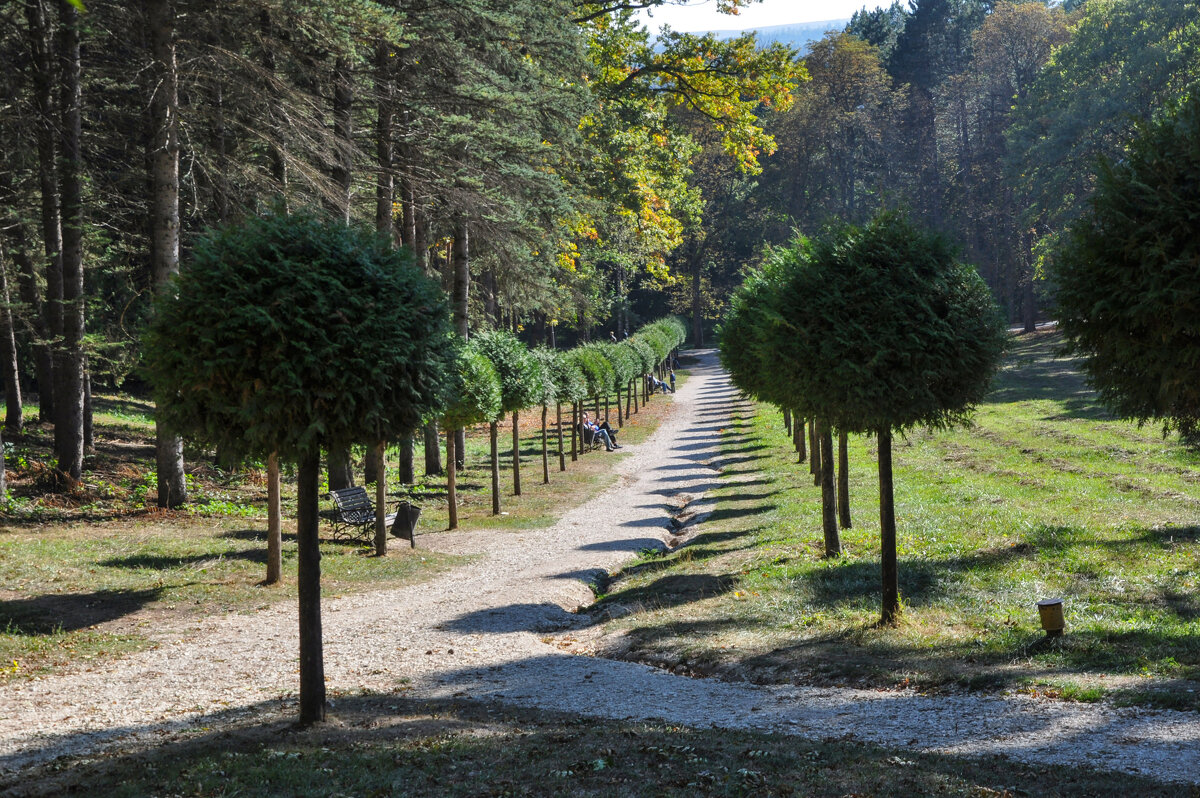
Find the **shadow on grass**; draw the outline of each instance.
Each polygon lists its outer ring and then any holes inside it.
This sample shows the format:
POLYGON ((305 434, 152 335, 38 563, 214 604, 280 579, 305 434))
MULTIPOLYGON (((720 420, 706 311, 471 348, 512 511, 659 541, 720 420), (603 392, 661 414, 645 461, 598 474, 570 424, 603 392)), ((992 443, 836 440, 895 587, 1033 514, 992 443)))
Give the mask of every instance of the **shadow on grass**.
MULTIPOLYGON (((18 788, 26 795, 262 794, 308 796, 335 794, 437 796, 564 794, 656 796, 787 794, 814 795, 872 794, 884 798, 936 794, 1038 794, 1068 796, 1187 796, 1190 788, 1137 776, 1056 765, 1051 768, 994 757, 964 758, 877 746, 861 739, 816 741, 793 736, 724 729, 701 729, 647 719, 614 721, 480 700, 485 690, 472 672, 445 673, 446 682, 462 687, 459 698, 420 700, 383 692, 335 697, 329 722, 305 730, 294 727, 295 704, 272 700, 158 725, 133 725, 57 736, 53 743, 68 748, 90 741, 79 759, 64 758, 45 768, 30 768, 31 755, 17 752, 0 758, 5 773, 0 788, 18 788), (95 746, 125 738, 155 741, 149 748, 98 755, 95 746)), ((574 677, 571 690, 603 707, 605 684, 593 686, 555 658, 525 660, 505 670, 506 689, 518 694, 542 692, 536 678, 550 667, 554 686, 562 689, 574 677)), ((662 689, 689 682, 682 677, 662 676, 662 689)), ((763 711, 780 722, 789 709, 763 711)))
POLYGON ((102 414, 127 415, 145 416, 147 422, 153 422, 155 410, 153 404, 148 401, 142 401, 127 397, 119 398, 93 396, 93 411, 102 414))
POLYGON ((10 632, 32 636, 50 634, 59 631, 71 632, 121 618, 136 612, 157 599, 162 594, 162 587, 143 590, 102 590, 89 593, 50 594, 20 599, 0 601, 0 629, 8 628, 10 632))
POLYGON ((1045 333, 1017 339, 1010 351, 1007 360, 1015 366, 1001 372, 997 379, 996 387, 985 400, 985 404, 1003 404, 1027 401, 1047 400, 1056 402, 1063 408, 1063 412, 1050 417, 1056 419, 1113 420, 1113 416, 1101 404, 1095 391, 1088 386, 1077 360, 1056 355, 1064 340, 1059 333, 1045 333))
POLYGON ((207 562, 215 562, 223 560, 240 560, 265 565, 267 558, 266 550, 264 548, 225 552, 218 554, 199 554, 186 556, 141 554, 103 560, 97 563, 99 566, 132 569, 146 569, 160 571, 192 566, 207 562))

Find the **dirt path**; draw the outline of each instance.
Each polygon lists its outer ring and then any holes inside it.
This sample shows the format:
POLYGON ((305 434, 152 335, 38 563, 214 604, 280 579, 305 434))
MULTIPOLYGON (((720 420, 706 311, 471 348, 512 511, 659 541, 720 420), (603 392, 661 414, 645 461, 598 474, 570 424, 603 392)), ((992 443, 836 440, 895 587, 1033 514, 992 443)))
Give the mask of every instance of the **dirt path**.
MULTIPOLYGON (((705 494, 718 484, 721 430, 736 399, 711 352, 705 353, 674 399, 677 408, 647 443, 626 448, 608 489, 544 530, 443 534, 421 538, 421 545, 448 551, 482 553, 484 557, 431 581, 413 587, 328 600, 324 607, 325 664, 332 691, 404 689, 412 697, 465 697, 614 718, 659 718, 684 725, 766 730, 821 738, 848 737, 886 745, 968 755, 997 753, 1032 762, 1081 764, 1200 784, 1200 718, 1191 713, 1108 708, 1026 698, 924 697, 914 693, 760 686, 684 678, 642 665, 577 656, 542 638, 578 623, 571 611, 593 598, 587 583, 643 550, 674 539, 679 520, 695 526, 710 508, 705 494)), ((295 607, 290 604, 256 614, 215 619, 190 627, 178 640, 86 672, 9 685, 0 703, 0 785, 21 770, 57 758, 145 744, 184 728, 252 714, 293 695, 297 684, 295 607)))

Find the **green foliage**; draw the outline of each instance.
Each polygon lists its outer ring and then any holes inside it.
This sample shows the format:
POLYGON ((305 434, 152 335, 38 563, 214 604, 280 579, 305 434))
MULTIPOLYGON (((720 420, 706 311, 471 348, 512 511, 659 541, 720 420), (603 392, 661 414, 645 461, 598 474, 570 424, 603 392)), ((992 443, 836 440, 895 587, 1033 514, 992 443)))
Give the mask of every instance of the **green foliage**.
POLYGON ((365 443, 412 432, 426 415, 442 405, 453 353, 448 308, 439 287, 412 268, 408 254, 394 250, 386 239, 307 213, 258 217, 214 231, 200 241, 191 261, 159 301, 146 339, 146 367, 162 419, 171 428, 236 454, 261 455, 276 450, 287 460, 320 447, 365 443))
POLYGON ((613 370, 615 386, 619 387, 624 385, 635 378, 639 374, 640 359, 632 348, 622 343, 601 344, 603 353, 608 360, 613 370))
POLYGON ((775 403, 782 407, 792 407, 793 395, 776 393, 770 376, 774 368, 774 358, 768 348, 766 338, 771 322, 769 306, 773 298, 784 291, 781 283, 787 272, 786 266, 797 253, 806 251, 808 243, 800 238, 791 249, 773 253, 759 269, 750 271, 731 299, 729 311, 718 331, 719 352, 722 364, 729 373, 732 381, 742 392, 754 398, 775 403))
POLYGON ((544 376, 540 367, 527 348, 510 332, 503 330, 492 330, 480 334, 471 339, 474 346, 491 361, 500 379, 502 400, 500 413, 511 413, 540 402, 544 391, 544 376))
POLYGON ((1085 357, 1085 369, 1104 402, 1120 415, 1137 420, 1162 419, 1188 436, 1196 434, 1200 415, 1200 251, 1196 223, 1200 216, 1200 94, 1195 95, 1154 123, 1145 127, 1118 164, 1103 162, 1090 211, 1074 225, 1058 260, 1060 323, 1071 350, 1085 357))
POLYGON ((502 390, 500 378, 492 361, 481 352, 473 340, 465 345, 458 347, 451 399, 441 417, 446 427, 454 429, 496 420, 502 414, 502 390))
MULTIPOLYGON (((767 368, 751 385, 776 402, 791 396, 790 406, 805 415, 823 418, 840 430, 862 432, 923 426, 946 427, 963 420, 985 394, 1004 347, 1004 327, 986 285, 972 268, 957 261, 949 244, 940 236, 919 230, 899 215, 887 213, 862 228, 848 227, 773 253, 782 274, 764 300, 767 317, 758 364, 767 368)), ((729 336, 723 340, 736 349, 738 344, 729 336)))
POLYGON ((1070 41, 1058 49, 1023 102, 1018 103, 1009 137, 1013 160, 1010 172, 1031 215, 1026 228, 1040 221, 1038 253, 1042 262, 1055 250, 1057 234, 1082 213, 1096 180, 1095 166, 1100 156, 1116 158, 1140 120, 1148 121, 1156 112, 1184 95, 1200 77, 1200 4, 1193 0, 1099 0, 1085 3, 1070 41))
POLYGON ((634 334, 626 342, 633 350, 638 360, 639 373, 646 373, 653 369, 656 362, 655 353, 653 349, 643 336, 634 334))
POLYGON ((611 391, 614 383, 614 375, 611 364, 604 355, 601 345, 593 343, 581 345, 572 350, 569 354, 583 376, 586 386, 586 393, 588 397, 598 396, 611 391))
POLYGON ((586 381, 576 362, 567 353, 546 349, 535 349, 532 354, 541 362, 546 378, 546 403, 549 404, 557 401, 569 403, 583 400, 586 396, 586 381))

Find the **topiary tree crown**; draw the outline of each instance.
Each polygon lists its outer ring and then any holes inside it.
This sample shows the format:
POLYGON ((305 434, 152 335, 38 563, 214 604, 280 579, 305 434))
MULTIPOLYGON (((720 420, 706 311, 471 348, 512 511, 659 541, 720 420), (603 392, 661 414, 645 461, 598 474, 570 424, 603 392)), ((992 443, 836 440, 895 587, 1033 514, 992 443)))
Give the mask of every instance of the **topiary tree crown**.
POLYGON ((448 304, 438 286, 413 268, 411 257, 373 233, 303 214, 260 216, 211 233, 198 241, 191 262, 159 300, 147 335, 145 368, 164 422, 173 430, 240 455, 278 452, 284 460, 326 446, 368 443, 412 432, 426 415, 444 404, 452 351, 448 304))

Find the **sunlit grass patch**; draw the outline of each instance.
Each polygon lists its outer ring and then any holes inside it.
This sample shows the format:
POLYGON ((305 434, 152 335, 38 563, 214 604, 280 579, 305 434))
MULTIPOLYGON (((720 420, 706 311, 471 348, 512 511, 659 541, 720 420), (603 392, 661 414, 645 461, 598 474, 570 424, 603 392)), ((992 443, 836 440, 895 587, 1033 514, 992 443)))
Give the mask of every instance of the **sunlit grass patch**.
POLYGON ((719 510, 689 547, 663 558, 652 576, 632 569, 609 585, 609 596, 653 593, 654 581, 674 576, 721 576, 729 588, 702 600, 655 606, 652 594, 641 597, 655 611, 618 620, 626 655, 663 662, 704 661, 702 672, 725 672, 743 678, 939 688, 1019 689, 1034 676, 1066 698, 1132 694, 1123 679, 1169 680, 1182 705, 1200 707, 1192 692, 1200 664, 1200 458, 1158 432, 1109 418, 1070 362, 1055 355, 1056 335, 1019 337, 992 395, 968 428, 944 432, 914 430, 897 439, 894 452, 902 619, 895 627, 879 627, 878 486, 873 439, 851 438, 850 475, 854 527, 842 531, 843 557, 822 559, 820 500, 806 464, 797 464, 776 410, 743 403, 726 433, 726 451, 753 453, 725 473, 728 486, 718 490, 719 510), (1048 643, 1034 603, 1050 596, 1066 600, 1068 635, 1048 643), (704 557, 684 557, 692 547, 704 557))

